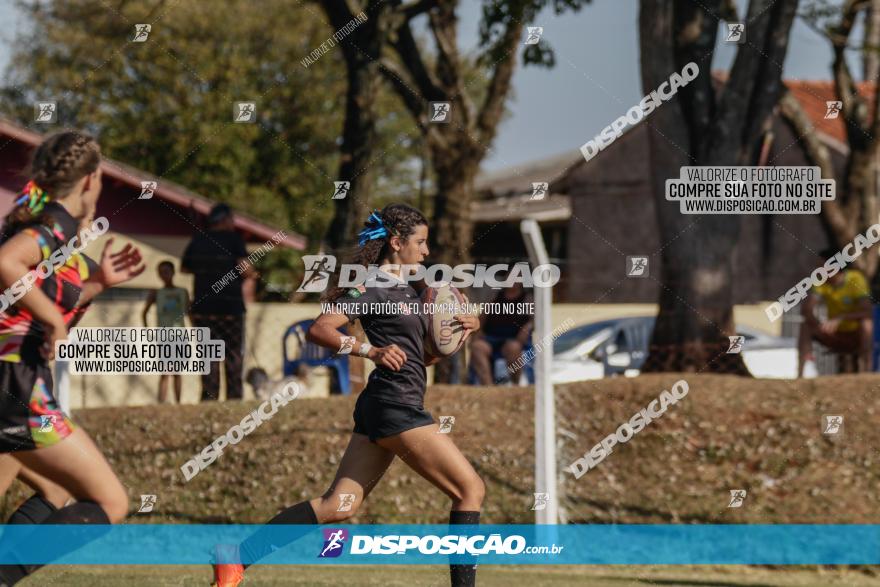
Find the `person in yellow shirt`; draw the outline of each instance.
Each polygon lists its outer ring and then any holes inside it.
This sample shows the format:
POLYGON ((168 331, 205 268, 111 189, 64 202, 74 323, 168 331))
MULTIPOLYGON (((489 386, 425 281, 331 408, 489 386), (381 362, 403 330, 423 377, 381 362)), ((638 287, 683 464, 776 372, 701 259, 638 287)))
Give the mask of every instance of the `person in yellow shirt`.
MULTIPOLYGON (((802 307, 803 320, 800 331, 798 344, 799 354, 799 376, 815 377, 817 373, 812 348, 812 341, 817 341, 833 352, 858 355, 858 372, 871 371, 871 353, 873 329, 872 304, 868 282, 860 270, 851 268, 840 271, 828 279, 824 284, 813 287, 802 307), (820 300, 826 305, 828 319, 824 321, 817 320, 815 309, 820 300)), ((837 253, 834 249, 820 253, 821 264, 837 253)))

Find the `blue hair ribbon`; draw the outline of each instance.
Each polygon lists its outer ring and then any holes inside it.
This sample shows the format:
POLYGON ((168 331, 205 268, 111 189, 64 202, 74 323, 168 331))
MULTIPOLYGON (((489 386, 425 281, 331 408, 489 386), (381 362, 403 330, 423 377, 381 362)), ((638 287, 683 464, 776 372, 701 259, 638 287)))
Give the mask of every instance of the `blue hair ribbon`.
POLYGON ((359 246, 363 246, 369 241, 384 238, 388 236, 388 231, 385 227, 381 218, 377 213, 378 211, 371 212, 371 214, 366 223, 366 227, 359 234, 359 246))

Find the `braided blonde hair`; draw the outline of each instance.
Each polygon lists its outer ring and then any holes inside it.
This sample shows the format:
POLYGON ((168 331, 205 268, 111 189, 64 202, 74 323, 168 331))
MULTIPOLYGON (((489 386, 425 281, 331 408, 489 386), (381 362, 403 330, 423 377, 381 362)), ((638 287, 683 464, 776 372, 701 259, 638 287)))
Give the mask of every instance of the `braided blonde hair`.
MULTIPOLYGON (((66 196, 80 179, 97 170, 101 159, 100 147, 95 138, 88 134, 73 129, 56 133, 44 139, 34 153, 30 167, 31 181, 26 188, 31 189, 36 188, 47 194, 43 201, 50 201, 66 196)), ((35 224, 53 225, 55 221, 46 214, 41 212, 42 206, 36 209, 26 200, 12 209, 4 221, 1 240, 6 240, 25 226, 35 224)))

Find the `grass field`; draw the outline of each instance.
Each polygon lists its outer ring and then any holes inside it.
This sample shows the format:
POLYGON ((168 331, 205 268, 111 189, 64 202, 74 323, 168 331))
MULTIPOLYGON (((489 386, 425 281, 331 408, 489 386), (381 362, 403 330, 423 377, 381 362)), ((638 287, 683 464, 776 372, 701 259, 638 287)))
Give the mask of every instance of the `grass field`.
MULTIPOLYGON (((804 524, 880 524, 880 470, 876 465, 880 434, 880 377, 873 375, 841 376, 795 381, 756 380, 729 376, 664 374, 557 386, 559 467, 572 461, 682 377, 690 383, 689 395, 581 479, 561 475, 559 507, 568 522, 594 524, 804 524), (820 433, 822 414, 845 415, 844 433, 833 437, 820 433), (748 496, 741 508, 728 508, 729 490, 747 488, 748 496)), ((153 514, 131 516, 126 523, 260 523, 295 502, 322 494, 330 482, 350 436, 353 397, 294 401, 188 483, 178 470, 184 462, 256 407, 256 403, 223 402, 208 405, 97 409, 74 412, 75 420, 92 434, 128 490, 134 508, 144 493, 159 497, 153 514)), ((487 488, 482 521, 489 524, 531 523, 534 485, 533 402, 532 389, 436 386, 428 390, 426 407, 436 416, 456 416, 452 437, 484 480, 487 488)), ((699 587, 880 585, 877 566, 857 569, 651 566, 582 567, 484 566, 479 571, 479 585, 502 587, 668 585, 699 587)), ((397 460, 350 523, 446 523, 449 499, 397 460)), ((372 586, 448 586, 447 567, 295 567, 254 567, 245 585, 372 586)), ((102 567, 45 568, 22 586, 209 585, 208 567, 102 567)), ((0 499, 0 518, 5 518, 28 493, 18 483, 0 499)))
MULTIPOLYGON (((578 567, 482 566, 478 572, 478 584, 482 587, 586 587, 620 587, 654 585, 670 587, 860 587, 880 584, 880 579, 849 569, 769 569, 737 566, 719 567, 622 566, 608 567, 578 567)), ((294 586, 325 587, 448 587, 448 567, 384 566, 355 566, 327 568, 313 567, 264 567, 250 569, 244 585, 269 587, 294 586)), ((26 587, 49 585, 56 587, 105 587, 130 586, 171 587, 208 586, 211 578, 209 567, 171 566, 157 568, 104 566, 100 567, 60 567, 42 570, 20 585, 26 587)))
MULTIPOLYGON (((839 376, 797 381, 759 380, 729 376, 664 374, 561 385, 556 388, 560 471, 683 376, 691 384, 688 396, 579 480, 562 473, 559 506, 571 523, 825 523, 848 524, 880 523, 880 470, 876 465, 880 434, 880 377, 873 375, 839 376), (823 436, 819 427, 823 413, 845 415, 844 433, 836 437, 823 436), (749 490, 744 507, 728 509, 729 491, 738 487, 749 490)), ((292 503, 320 495, 329 486, 351 433, 353 397, 294 401, 189 482, 184 481, 179 467, 258 405, 254 403, 225 402, 202 405, 108 408, 74 411, 74 419, 95 438, 128 491, 134 509, 143 493, 158 497, 153 514, 132 516, 127 523, 261 523, 292 503)), ((533 391, 529 388, 434 386, 428 390, 426 406, 434 416, 451 415, 457 418, 451 436, 484 480, 488 488, 481 521, 496 524, 533 523, 534 459, 533 391)), ((450 500, 396 459, 351 523, 446 523, 450 500)), ((0 499, 0 517, 8 516, 27 494, 18 483, 0 499)))

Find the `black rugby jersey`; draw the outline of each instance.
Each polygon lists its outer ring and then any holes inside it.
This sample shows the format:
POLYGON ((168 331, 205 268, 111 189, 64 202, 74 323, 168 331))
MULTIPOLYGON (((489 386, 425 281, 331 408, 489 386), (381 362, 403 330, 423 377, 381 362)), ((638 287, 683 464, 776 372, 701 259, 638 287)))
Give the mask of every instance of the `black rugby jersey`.
MULTIPOLYGON (((75 317, 85 311, 86 306, 77 306, 84 282, 99 269, 99 265, 82 252, 73 252, 68 259, 45 279, 37 277, 33 287, 39 287, 48 298, 53 301, 63 317, 65 324, 70 324, 75 317)), ((44 329, 42 323, 34 318, 29 310, 17 303, 0 313, 0 360, 13 362, 46 363, 38 352, 44 340, 44 329)), ((54 227, 37 224, 26 226, 20 231, 30 235, 36 240, 40 248, 43 260, 47 260, 52 253, 68 243, 78 233, 79 221, 71 216, 65 208, 56 202, 48 202, 43 210, 54 220, 54 227)))
POLYGON ((351 289, 338 300, 342 310, 351 321, 359 318, 371 345, 378 347, 385 347, 395 343, 406 355, 406 360, 400 371, 394 371, 377 364, 370 376, 366 387, 362 393, 378 399, 422 407, 426 388, 426 368, 424 362, 424 342, 427 329, 427 318, 423 313, 420 297, 412 286, 402 282, 392 287, 362 286, 351 289))

